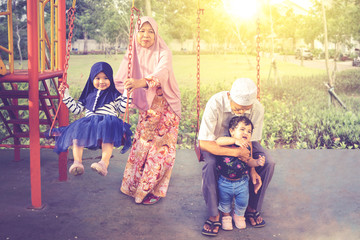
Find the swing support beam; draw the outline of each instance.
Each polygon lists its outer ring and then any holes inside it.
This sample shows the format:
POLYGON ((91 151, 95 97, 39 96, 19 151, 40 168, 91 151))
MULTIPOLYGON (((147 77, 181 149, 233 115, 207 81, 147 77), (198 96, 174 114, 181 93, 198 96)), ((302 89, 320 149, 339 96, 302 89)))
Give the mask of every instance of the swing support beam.
MULTIPOLYGON (((40 152, 39 104, 39 90, 38 86, 39 82, 39 71, 40 67, 39 63, 38 24, 38 0, 27 0, 27 23, 28 45, 28 65, 29 87, 29 115, 30 165, 31 200, 31 206, 28 208, 40 210, 44 207, 41 197, 41 175, 40 152)), ((64 70, 64 58, 66 51, 65 47, 66 45, 66 8, 65 1, 58 1, 58 14, 59 18, 58 35, 58 54, 59 70, 64 70)), ((59 181, 67 181, 67 153, 62 153, 59 157, 59 181)), ((59 125, 64 126, 68 124, 68 112, 66 108, 62 108, 62 111, 59 115, 59 125)), ((58 82, 62 82, 60 78, 58 82)))
POLYGON ((29 86, 29 119, 32 119, 29 122, 30 150, 30 171, 31 193, 31 198, 32 208, 37 209, 42 209, 41 190, 41 182, 40 149, 39 109, 39 95, 38 82, 39 77, 38 46, 38 0, 27 0, 27 23, 28 45, 28 64, 29 86))
MULTIPOLYGON (((58 17, 59 21, 58 26, 58 46, 59 46, 57 55, 60 69, 63 71, 65 70, 66 42, 66 8, 65 1, 58 1, 58 17)), ((67 181, 67 158, 68 152, 63 152, 59 154, 58 164, 59 170, 59 181, 67 181)), ((58 117, 59 126, 67 126, 69 123, 69 112, 67 108, 63 103, 58 103, 61 104, 58 117)), ((64 79, 59 78, 58 84, 60 86, 64 79)), ((73 1, 73 6, 75 5, 75 1, 73 1)))

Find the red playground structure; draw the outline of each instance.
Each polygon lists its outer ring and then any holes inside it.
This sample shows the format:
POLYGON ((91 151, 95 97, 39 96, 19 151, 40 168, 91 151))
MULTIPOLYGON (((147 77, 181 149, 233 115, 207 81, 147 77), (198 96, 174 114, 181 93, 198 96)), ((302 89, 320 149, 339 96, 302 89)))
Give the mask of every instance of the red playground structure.
MULTIPOLYGON (((54 120, 60 97, 57 88, 62 82, 66 82, 66 73, 65 66, 67 62, 66 57, 66 6, 64 0, 27 0, 27 28, 28 70, 14 70, 13 30, 12 25, 12 1, 8 0, 6 13, 1 11, 0 15, 6 15, 8 22, 8 47, 0 46, 0 51, 4 51, 9 55, 8 70, 0 57, 0 117, 7 133, 0 141, 0 147, 7 148, 14 148, 14 161, 20 161, 20 148, 30 148, 30 170, 31 192, 31 209, 42 209, 43 205, 41 197, 41 177, 40 148, 54 148, 50 145, 40 145, 40 139, 44 137, 44 130, 49 129, 54 120), (50 34, 46 31, 44 20, 44 11, 46 4, 49 4, 51 13, 50 34)), ((59 181, 67 181, 67 153, 61 153, 59 157, 59 181)), ((69 115, 66 107, 61 107, 56 122, 58 126, 69 125, 69 115)), ((73 9, 75 4, 74 0, 73 9)))

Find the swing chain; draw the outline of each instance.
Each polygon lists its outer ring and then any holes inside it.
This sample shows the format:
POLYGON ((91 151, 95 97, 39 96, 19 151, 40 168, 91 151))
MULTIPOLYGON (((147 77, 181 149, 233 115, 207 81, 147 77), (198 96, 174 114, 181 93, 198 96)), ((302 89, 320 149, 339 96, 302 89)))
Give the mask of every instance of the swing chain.
POLYGON ((51 133, 60 110, 61 104, 65 89, 65 87, 67 88, 69 87, 67 83, 67 72, 69 65, 68 63, 70 58, 71 44, 72 39, 73 35, 74 22, 76 9, 72 6, 67 12, 68 22, 69 26, 69 30, 67 46, 67 50, 65 58, 64 70, 61 82, 58 89, 59 93, 59 102, 58 107, 51 125, 49 131, 49 136, 51 136, 51 133))
POLYGON ((134 10, 137 11, 138 15, 137 24, 139 29, 141 24, 140 15, 140 10, 134 7, 132 7, 131 10, 130 22, 129 33, 129 37, 128 54, 128 78, 132 77, 131 76, 131 72, 132 58, 132 48, 133 34, 133 30, 134 14, 134 10))
POLYGON ((130 24, 129 31, 129 37, 128 54, 128 78, 132 77, 131 76, 131 70, 132 54, 132 45, 133 33, 132 29, 133 29, 134 10, 134 6, 133 8, 131 8, 130 24))
POLYGON ((204 161, 203 156, 201 153, 199 142, 197 139, 200 123, 200 15, 204 13, 204 9, 200 9, 200 3, 197 5, 199 5, 197 13, 198 15, 197 20, 198 28, 197 26, 198 31, 197 40, 197 93, 196 97, 197 101, 197 121, 195 137, 194 148, 196 154, 199 161, 204 161))
MULTIPOLYGON (((132 57, 133 57, 132 52, 133 48, 132 45, 133 39, 134 35, 133 37, 134 13, 134 9, 137 13, 137 26, 139 30, 141 24, 140 15, 140 10, 133 6, 131 9, 130 23, 129 32, 129 36, 128 55, 128 78, 131 78, 132 73, 131 75, 132 57)), ((126 109, 124 114, 123 121, 129 123, 129 106, 128 100, 126 104, 126 109)), ((131 96, 127 96, 128 98, 131 96)))
POLYGON ((61 95, 63 94, 64 90, 65 89, 61 87, 64 85, 67 87, 68 87, 67 80, 67 72, 69 67, 69 63, 71 47, 72 40, 73 34, 74 25, 75 15, 76 9, 72 7, 67 11, 69 29, 67 46, 65 59, 64 70, 62 79, 60 87, 59 87, 61 95))
POLYGON ((257 18, 257 30, 256 45, 257 57, 256 55, 257 67, 257 98, 260 102, 260 20, 261 19, 257 18))
POLYGON ((197 20, 198 27, 196 28, 198 29, 197 36, 197 97, 196 95, 197 103, 197 119, 196 134, 197 134, 199 129, 200 107, 200 14, 204 14, 204 9, 200 9, 200 7, 197 12, 198 15, 197 20))

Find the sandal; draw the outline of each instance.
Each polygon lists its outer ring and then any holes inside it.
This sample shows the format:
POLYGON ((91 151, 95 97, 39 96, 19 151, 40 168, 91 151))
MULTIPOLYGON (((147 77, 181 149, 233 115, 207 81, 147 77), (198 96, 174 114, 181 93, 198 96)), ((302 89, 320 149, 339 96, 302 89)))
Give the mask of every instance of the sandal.
POLYGON ((228 230, 233 230, 233 228, 232 217, 230 216, 223 216, 222 219, 222 229, 225 230, 230 231, 228 230))
POLYGON ((77 161, 73 161, 75 162, 70 166, 69 171, 69 173, 75 176, 82 175, 84 172, 84 168, 83 164, 77 161))
POLYGON ((243 216, 239 216, 235 214, 234 213, 233 217, 235 225, 238 229, 245 229, 246 227, 245 217, 243 216))
POLYGON ((202 230, 202 234, 208 236, 213 236, 211 237, 217 236, 218 233, 222 224, 221 223, 220 221, 212 221, 209 219, 204 223, 210 226, 210 229, 208 230, 207 231, 204 227, 202 230), (216 227, 218 227, 218 231, 216 232, 214 232, 214 231, 216 227))
POLYGON ((157 196, 156 196, 150 193, 150 194, 147 195, 149 196, 146 196, 142 203, 145 205, 151 205, 156 203, 162 198, 157 196))
POLYGON ((103 176, 106 176, 108 172, 106 167, 104 163, 101 160, 100 162, 96 162, 92 164, 91 165, 91 169, 95 171, 99 174, 103 176))
POLYGON ((257 211, 253 212, 246 212, 245 215, 246 220, 249 222, 252 227, 259 228, 264 227, 266 224, 264 220, 260 223, 257 223, 257 219, 260 217, 260 213, 257 211), (255 225, 252 225, 251 220, 250 222, 250 218, 253 218, 255 223, 255 225))

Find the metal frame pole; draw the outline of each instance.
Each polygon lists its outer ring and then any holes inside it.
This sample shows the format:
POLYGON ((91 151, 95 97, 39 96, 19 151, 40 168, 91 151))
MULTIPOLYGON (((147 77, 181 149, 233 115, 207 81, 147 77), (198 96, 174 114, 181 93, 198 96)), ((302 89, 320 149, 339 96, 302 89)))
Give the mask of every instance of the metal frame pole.
POLYGON ((41 193, 41 176, 40 153, 40 140, 39 117, 39 89, 38 84, 39 78, 38 45, 38 0, 27 0, 27 18, 28 52, 28 64, 29 86, 29 127, 30 149, 30 170, 31 192, 31 198, 32 208, 38 209, 42 208, 41 193))
MULTIPOLYGON (((58 55, 57 53, 58 59, 58 64, 59 62, 58 68, 64 71, 65 58, 66 52, 66 6, 65 1, 58 0, 58 55)), ((67 181, 67 158, 68 152, 64 153, 60 153, 58 167, 59 165, 59 181, 67 181)), ((63 105, 60 108, 58 117, 60 126, 65 126, 69 124, 69 113, 66 107, 63 103, 58 103, 63 105)), ((62 79, 59 79, 59 84, 61 83, 62 79)))

